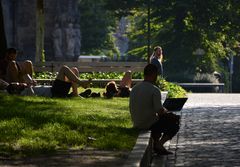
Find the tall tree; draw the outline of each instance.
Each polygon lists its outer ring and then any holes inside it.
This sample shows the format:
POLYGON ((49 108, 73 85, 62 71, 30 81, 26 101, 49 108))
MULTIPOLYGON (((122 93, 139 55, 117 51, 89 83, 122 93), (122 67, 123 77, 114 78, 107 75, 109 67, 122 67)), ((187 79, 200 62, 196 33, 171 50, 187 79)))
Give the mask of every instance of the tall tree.
POLYGON ((81 19, 80 23, 82 36, 82 52, 86 54, 99 54, 103 52, 105 51, 103 50, 110 50, 114 49, 114 46, 111 32, 115 31, 114 30, 115 22, 115 18, 113 17, 112 16, 110 12, 105 9, 105 1, 103 0, 81 0, 79 3, 79 7, 81 12, 80 19, 81 19))
POLYGON ((37 0, 36 17, 36 54, 35 61, 37 62, 41 62, 45 61, 44 52, 44 27, 45 29, 44 20, 44 0, 37 0))

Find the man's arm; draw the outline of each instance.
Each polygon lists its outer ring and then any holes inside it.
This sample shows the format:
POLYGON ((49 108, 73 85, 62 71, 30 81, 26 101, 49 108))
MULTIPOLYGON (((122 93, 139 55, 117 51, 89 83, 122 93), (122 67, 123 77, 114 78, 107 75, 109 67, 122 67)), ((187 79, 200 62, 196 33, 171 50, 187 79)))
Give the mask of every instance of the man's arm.
POLYGON ((153 95, 153 103, 154 109, 156 113, 156 115, 160 116, 161 115, 168 112, 168 110, 162 105, 161 98, 161 93, 159 89, 157 87, 157 91, 156 89, 153 95))

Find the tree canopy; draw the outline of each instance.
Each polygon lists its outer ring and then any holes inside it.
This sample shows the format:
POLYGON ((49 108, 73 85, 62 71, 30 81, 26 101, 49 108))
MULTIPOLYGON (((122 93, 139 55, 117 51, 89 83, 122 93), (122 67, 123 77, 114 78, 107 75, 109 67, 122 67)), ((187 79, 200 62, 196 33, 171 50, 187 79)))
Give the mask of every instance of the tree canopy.
POLYGON ((134 25, 130 33, 131 40, 131 47, 130 54, 134 54, 143 55, 146 48, 147 26, 147 12, 148 2, 150 3, 151 12, 150 16, 151 20, 151 46, 161 45, 164 49, 167 71, 173 72, 180 69, 191 73, 200 72, 211 72, 221 69, 221 60, 228 56, 228 50, 234 50, 239 41, 240 11, 240 5, 239 1, 235 0, 218 1, 212 0, 194 0, 190 1, 186 0, 179 1, 175 0, 170 1, 158 0, 153 0, 147 1, 141 0, 136 1, 126 0, 120 1, 122 0, 114 1, 108 0, 108 4, 118 17, 119 14, 126 15, 131 15, 132 21, 134 25), (201 48, 204 52, 200 56, 196 51, 201 48))
POLYGON ((232 54, 236 55, 235 51, 236 46, 239 45, 240 37, 239 28, 240 30, 240 4, 238 0, 227 0, 223 1, 217 0, 183 0, 179 1, 175 0, 168 1, 162 0, 103 0, 93 3, 86 0, 82 0, 82 17, 83 23, 82 27, 84 31, 88 32, 85 38, 86 42, 84 46, 86 50, 90 49, 95 42, 99 47, 108 46, 108 48, 114 47, 113 41, 107 39, 107 34, 114 30, 114 25, 119 18, 123 16, 127 17, 131 23, 128 30, 128 36, 130 40, 128 55, 137 56, 147 59, 148 17, 150 17, 151 29, 150 43, 152 48, 157 45, 162 45, 164 53, 164 67, 167 74, 172 75, 177 73, 193 75, 197 73, 211 73, 215 71, 226 73, 228 64, 229 55, 232 54), (102 38, 97 39, 98 35, 94 34, 90 36, 90 31, 98 32, 102 38), (150 8, 150 15, 148 16, 147 8, 150 8), (87 7, 85 5, 96 5, 87 7), (98 10, 95 8, 98 3, 98 10), (90 16, 90 13, 95 16, 90 16), (96 17, 94 19, 90 17, 96 17), (100 28, 101 30, 95 30, 100 28))

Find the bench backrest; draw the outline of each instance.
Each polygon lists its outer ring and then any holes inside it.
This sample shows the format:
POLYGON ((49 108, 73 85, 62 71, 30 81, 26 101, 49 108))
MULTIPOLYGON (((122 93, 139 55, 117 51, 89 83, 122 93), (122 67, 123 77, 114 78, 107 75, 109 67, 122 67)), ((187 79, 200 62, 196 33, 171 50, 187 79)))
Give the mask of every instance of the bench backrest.
POLYGON ((125 72, 129 70, 130 70, 133 72, 143 72, 144 67, 148 64, 145 62, 46 62, 42 63, 40 62, 38 63, 34 63, 34 71, 37 72, 43 72, 45 71, 54 72, 58 72, 62 65, 66 65, 70 67, 76 67, 78 68, 80 72, 125 72))

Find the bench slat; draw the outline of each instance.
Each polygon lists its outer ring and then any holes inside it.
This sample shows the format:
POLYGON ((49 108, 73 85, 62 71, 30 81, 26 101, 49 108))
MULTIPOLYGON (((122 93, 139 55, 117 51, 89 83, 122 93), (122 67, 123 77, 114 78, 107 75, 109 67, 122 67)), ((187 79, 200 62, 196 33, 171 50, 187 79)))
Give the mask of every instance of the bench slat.
POLYGON ((78 68, 80 72, 125 72, 129 70, 130 70, 134 72, 142 72, 147 63, 145 62, 47 62, 43 63, 39 62, 40 63, 34 63, 34 71, 37 72, 49 71, 50 72, 56 72, 64 65, 66 65, 70 67, 74 67, 73 66, 78 68))

